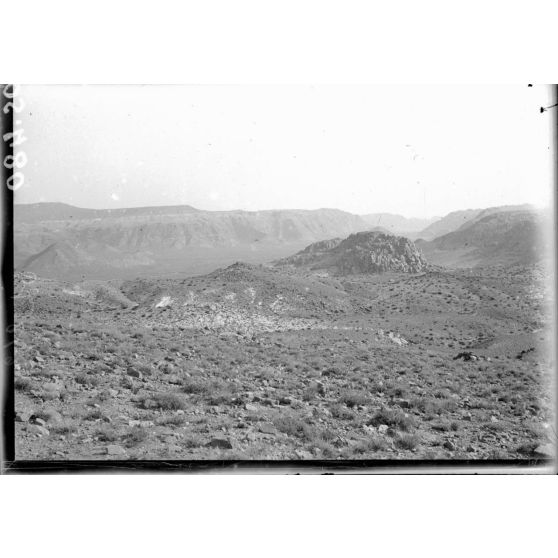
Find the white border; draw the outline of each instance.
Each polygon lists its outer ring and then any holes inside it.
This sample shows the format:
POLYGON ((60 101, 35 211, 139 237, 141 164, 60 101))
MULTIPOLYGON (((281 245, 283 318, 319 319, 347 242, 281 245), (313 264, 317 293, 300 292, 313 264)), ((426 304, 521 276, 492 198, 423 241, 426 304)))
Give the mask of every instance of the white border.
MULTIPOLYGON (((0 82, 31 83, 546 83, 558 82, 555 39, 556 2, 533 1, 526 3, 475 1, 314 2, 217 1, 191 2, 74 2, 2 1, 0 15, 2 21, 0 82)), ((265 556, 333 555, 424 556, 540 556, 554 547, 556 477, 401 477, 151 476, 140 475, 132 478, 119 476, 0 477, 2 550, 5 556, 167 556, 175 554, 265 556)))

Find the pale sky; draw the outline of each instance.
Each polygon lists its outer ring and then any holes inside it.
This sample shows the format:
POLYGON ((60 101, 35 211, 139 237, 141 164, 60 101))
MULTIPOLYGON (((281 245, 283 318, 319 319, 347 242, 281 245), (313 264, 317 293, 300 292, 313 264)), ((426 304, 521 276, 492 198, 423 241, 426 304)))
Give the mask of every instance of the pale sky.
POLYGON ((206 210, 311 208, 332 207, 359 214, 385 212, 417 217, 441 216, 453 210, 525 203, 545 206, 551 203, 552 173, 551 138, 552 113, 539 113, 539 107, 551 104, 551 91, 546 86, 510 86, 27 86, 21 88, 25 108, 18 116, 28 141, 20 146, 28 158, 24 184, 15 194, 16 203, 63 202, 86 208, 109 208, 185 204, 206 210))

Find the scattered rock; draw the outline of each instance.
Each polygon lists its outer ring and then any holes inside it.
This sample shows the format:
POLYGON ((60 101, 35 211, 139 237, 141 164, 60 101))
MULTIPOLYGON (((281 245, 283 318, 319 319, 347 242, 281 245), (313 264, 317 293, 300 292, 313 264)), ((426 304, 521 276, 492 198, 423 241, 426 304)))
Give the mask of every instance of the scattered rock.
POLYGON ((134 378, 142 379, 143 376, 141 372, 135 369, 131 368, 127 370, 127 375, 134 378))
POLYGON ((388 430, 389 429, 388 425, 382 424, 378 426, 377 429, 380 434, 385 434, 388 430))
POLYGON ((32 422, 40 426, 46 426, 46 424, 47 424, 45 420, 41 418, 34 418, 32 422))
POLYGON ((411 405, 410 401, 401 399, 403 400, 397 400, 396 402, 399 407, 404 409, 408 409, 412 406, 411 405))
POLYGON ((36 424, 31 424, 27 426, 27 431, 31 434, 36 434, 40 436, 48 436, 50 433, 48 429, 47 429, 43 426, 36 424))
POLYGON ((449 441, 445 441, 443 445, 444 448, 450 451, 455 451, 456 447, 455 446, 452 442, 448 440, 449 441))
POLYGON ((456 356, 452 359, 455 360, 461 359, 464 361, 474 361, 478 360, 478 356, 469 351, 464 351, 466 352, 461 352, 456 356))
POLYGON ((16 411, 15 417, 15 421, 18 422, 27 422, 33 417, 33 413, 30 411, 23 411, 19 410, 21 411, 16 411))
POLYGON ((106 453, 109 455, 124 455, 126 454, 126 450, 122 447, 118 445, 108 445, 106 449, 106 453))
POLYGON ((521 360, 522 360, 525 355, 529 353, 534 351, 535 349, 534 347, 530 347, 529 349, 523 350, 519 353, 516 355, 516 359, 521 360))
POLYGON ((317 380, 310 383, 310 389, 316 391, 318 395, 323 396, 325 396, 326 392, 326 389, 324 383, 320 381, 317 380))
POLYGON ((61 413, 60 413, 54 409, 50 408, 45 408, 42 415, 46 417, 46 422, 50 424, 56 425, 64 423, 64 418, 61 413))
POLYGON ((389 331, 387 336, 390 341, 400 346, 409 344, 408 343, 408 341, 399 335, 391 331, 389 331))
POLYGON ((40 395, 41 398, 46 401, 49 401, 60 398, 60 390, 57 385, 52 384, 48 384, 44 386, 43 391, 40 395))
POLYGON ((213 438, 207 445, 206 443, 206 447, 224 449, 232 449, 232 445, 230 441, 226 439, 213 438))
POLYGON ((141 427, 146 428, 154 426, 154 421, 130 420, 128 422, 128 426, 133 427, 141 427))
POLYGON ((292 399, 289 397, 281 397, 279 400, 279 404, 282 405, 289 405, 292 403, 292 399))
POLYGON ((303 450, 298 450, 298 449, 294 451, 294 454, 300 459, 311 459, 314 457, 313 456, 310 452, 303 450))

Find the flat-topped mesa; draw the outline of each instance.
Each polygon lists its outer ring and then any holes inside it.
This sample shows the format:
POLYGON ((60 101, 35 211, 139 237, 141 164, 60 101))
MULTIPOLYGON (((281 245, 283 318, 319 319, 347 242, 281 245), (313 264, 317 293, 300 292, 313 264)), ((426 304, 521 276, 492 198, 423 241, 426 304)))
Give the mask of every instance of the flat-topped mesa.
POLYGON ((315 243, 291 257, 280 260, 277 264, 299 267, 307 267, 311 269, 328 269, 342 275, 369 273, 396 272, 409 273, 418 273, 426 270, 428 264, 424 257, 411 240, 406 238, 376 231, 369 231, 352 234, 344 240, 336 239, 315 243))

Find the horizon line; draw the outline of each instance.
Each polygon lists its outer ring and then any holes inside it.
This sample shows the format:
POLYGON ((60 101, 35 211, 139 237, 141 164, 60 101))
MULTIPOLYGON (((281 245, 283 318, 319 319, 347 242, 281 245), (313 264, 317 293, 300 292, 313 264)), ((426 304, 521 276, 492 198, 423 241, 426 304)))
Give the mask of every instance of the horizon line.
POLYGON ((216 210, 208 209, 202 209, 186 203, 182 204, 171 204, 151 205, 131 206, 111 208, 97 208, 76 206, 66 202, 54 201, 26 202, 18 203, 14 200, 13 206, 52 205, 64 205, 73 208, 94 211, 119 211, 131 209, 141 209, 158 208, 189 207, 196 211, 214 213, 240 212, 251 213, 281 211, 318 211, 329 210, 338 211, 361 217, 369 215, 388 215, 400 217, 409 220, 418 220, 425 221, 434 219, 439 220, 452 213, 463 211, 468 211, 485 210, 500 207, 529 206, 536 209, 552 209, 552 207, 547 205, 538 205, 534 203, 526 202, 514 204, 495 205, 484 207, 454 209, 443 215, 434 215, 426 217, 406 216, 398 213, 394 213, 387 211, 378 211, 366 213, 356 213, 343 209, 332 207, 322 207, 310 209, 296 208, 254 209, 243 209, 241 208, 216 210))

